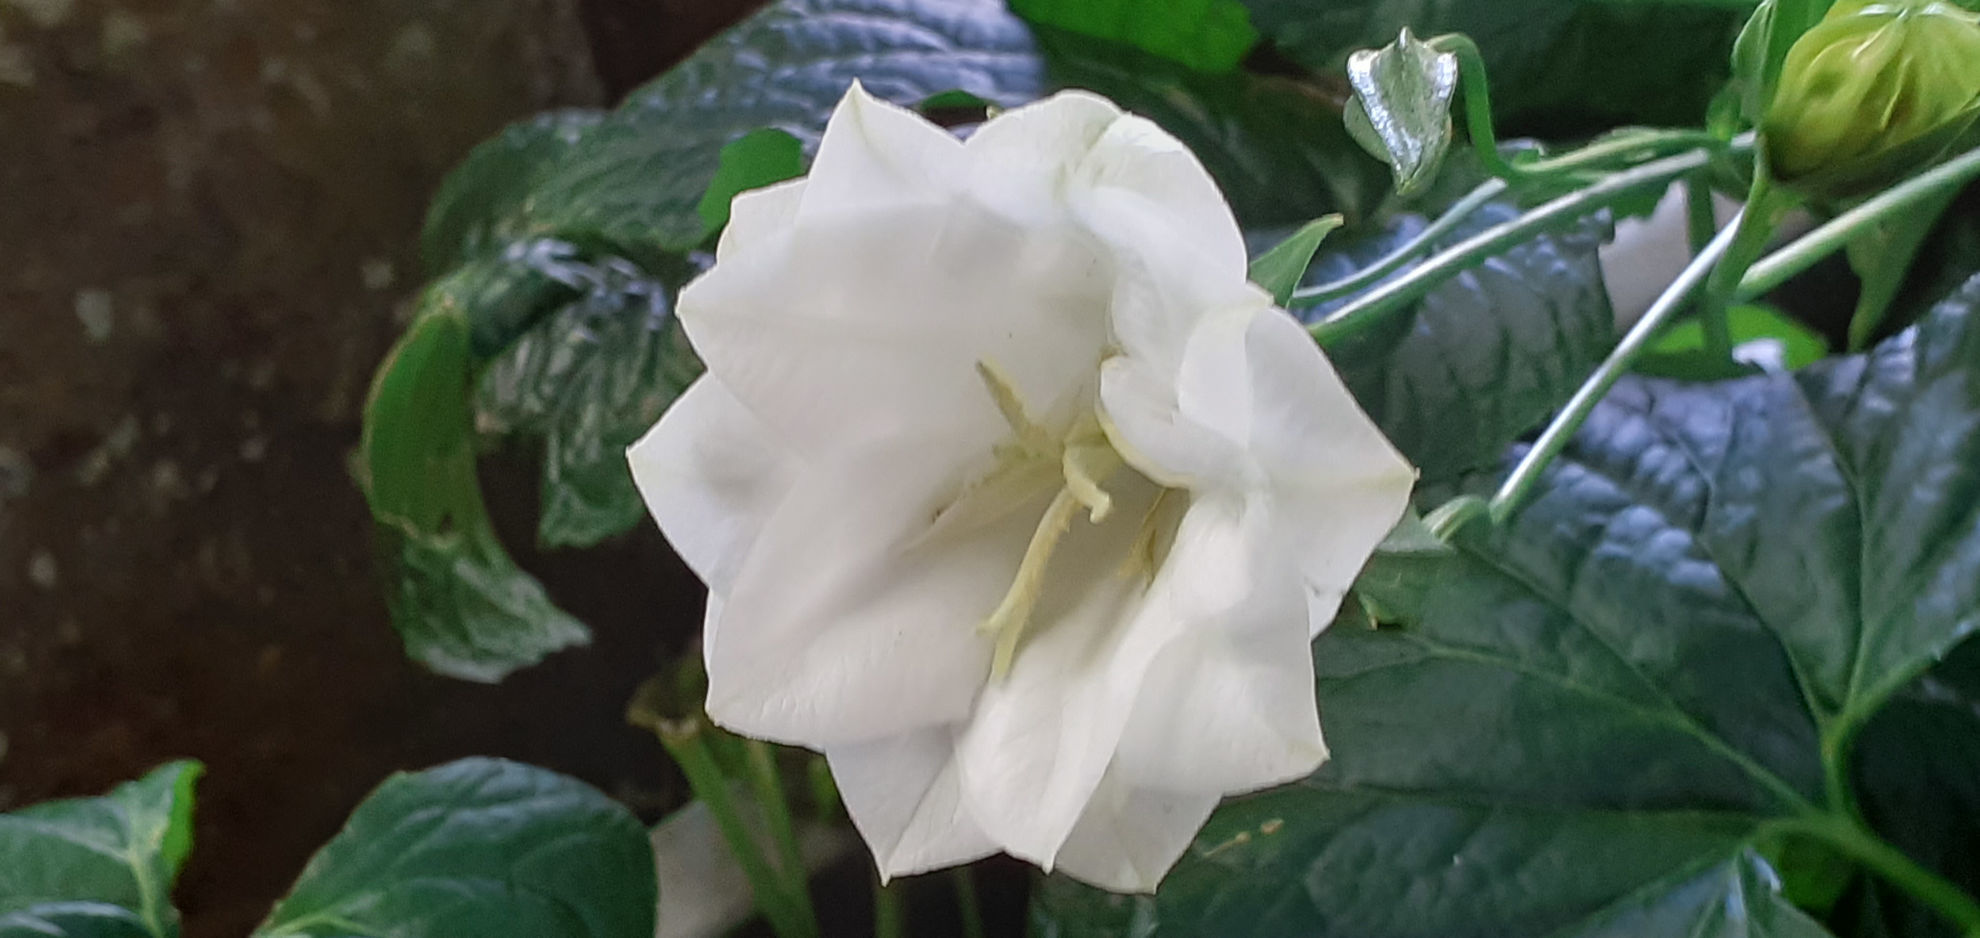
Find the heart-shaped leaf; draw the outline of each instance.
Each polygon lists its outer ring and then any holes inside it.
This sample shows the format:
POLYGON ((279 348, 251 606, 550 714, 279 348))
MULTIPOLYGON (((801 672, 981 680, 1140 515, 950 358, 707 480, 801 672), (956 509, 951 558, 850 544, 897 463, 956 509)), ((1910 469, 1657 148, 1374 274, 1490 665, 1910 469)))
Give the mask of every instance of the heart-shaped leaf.
POLYGON ((1504 527, 1467 526, 1420 610, 1400 628, 1330 630, 1314 646, 1322 711, 1334 760, 1302 784, 1226 804, 1153 899, 1127 903, 1059 882, 1044 890, 1037 918, 1071 936, 1095 920, 1133 921, 1140 936, 1216 934, 1371 938, 1522 934, 1565 936, 1690 934, 1812 936, 1824 933, 1780 895, 1781 848, 1811 841, 1845 850, 1868 835, 1848 813, 1850 762, 1873 715, 1980 625, 1980 380, 1970 364, 1980 358, 1980 278, 1914 328, 1862 356, 1709 385, 1628 378, 1599 406, 1528 505, 1504 527))
POLYGON ((417 773, 395 775, 377 788, 352 814, 343 830, 312 859, 288 894, 255 933, 258 938, 532 938, 652 938, 657 884, 648 834, 628 810, 586 785, 545 770, 496 759, 472 758, 417 773))

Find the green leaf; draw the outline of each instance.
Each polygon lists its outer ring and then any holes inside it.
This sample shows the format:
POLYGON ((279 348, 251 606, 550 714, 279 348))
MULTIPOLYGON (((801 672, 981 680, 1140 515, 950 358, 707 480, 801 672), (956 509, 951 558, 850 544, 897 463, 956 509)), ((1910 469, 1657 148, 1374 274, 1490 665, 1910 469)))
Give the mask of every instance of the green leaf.
POLYGON ((0 815, 0 938, 62 936, 73 938, 175 938, 180 932, 179 915, 169 902, 174 883, 191 847, 193 788, 203 769, 198 762, 182 761, 162 766, 139 780, 120 785, 105 796, 50 802, 0 815))
POLYGON ((497 759, 471 758, 417 773, 392 775, 356 809, 341 832, 319 851, 255 935, 325 938, 652 938, 654 927, 656 878, 646 831, 628 810, 581 782, 541 769, 497 759))
POLYGON ((1498 117, 1507 132, 1555 137, 1584 136, 1621 125, 1673 126, 1698 123, 1727 77, 1732 41, 1750 8, 1709 8, 1671 4, 1592 3, 1576 0, 1243 0, 1262 35, 1301 64, 1320 70, 1339 69, 1352 51, 1389 44, 1405 25, 1421 37, 1461 31, 1477 41, 1486 64, 1498 117))
POLYGON ((1911 211, 1879 220, 1846 246, 1849 262, 1862 281, 1861 292, 1848 327, 1848 342, 1853 351, 1863 349, 1883 333, 1892 308, 1928 238, 1959 196, 1957 189, 1931 195, 1911 211))
POLYGON ((413 324, 381 368, 368 401, 358 459, 360 480, 379 526, 379 552, 387 586, 387 606, 409 656, 439 674, 491 683, 560 649, 589 641, 587 629, 550 603, 539 584, 514 564, 495 534, 480 491, 471 404, 474 381, 488 350, 510 344, 504 333, 527 327, 549 305, 571 294, 572 288, 556 279, 559 270, 517 262, 514 251, 470 263, 428 289, 413 324))
POLYGON ((1418 193, 1435 178, 1452 139, 1451 103, 1458 84, 1459 68, 1456 55, 1440 52, 1411 35, 1405 26, 1396 42, 1377 50, 1358 50, 1348 58, 1347 73, 1355 94, 1346 115, 1348 130, 1366 150, 1392 167, 1397 195, 1406 198, 1418 193))
POLYGON ((368 403, 360 449, 361 480, 375 519, 421 534, 437 534, 469 521, 473 506, 465 504, 468 492, 476 488, 472 429, 466 403, 474 366, 469 325, 464 318, 444 310, 419 317, 380 366, 368 403))
POLYGON ((1234 71, 1259 38, 1243 5, 1235 0, 1010 0, 1011 8, 1031 22, 1095 38, 1124 44, 1193 69, 1210 73, 1234 71))
POLYGON ((497 252, 527 233, 530 198, 536 186, 557 169, 560 161, 601 120, 601 112, 590 110, 552 111, 515 124, 475 148, 463 162, 448 174, 429 207, 421 237, 421 254, 427 270, 437 277, 474 258, 497 252))
MULTIPOLYGON (((1980 357, 1979 278, 1920 326, 1864 356, 1824 361, 1798 372, 1701 385, 1632 378, 1620 383, 1546 475, 1534 500, 1502 528, 1471 524, 1417 615, 1400 628, 1327 631, 1313 649, 1333 760, 1302 784, 1226 804, 1141 915, 1140 935, 1450 936, 1455 935, 1822 935, 1782 899, 1765 853, 1789 823, 1833 814, 1848 755, 1868 719, 1980 624, 1980 384, 1970 364, 1980 357)), ((1040 920, 1086 922, 1112 901, 1062 883, 1044 891, 1040 920)))
POLYGON ((832 110, 855 78, 877 96, 908 106, 940 91, 961 90, 1006 107, 1036 98, 1043 89, 1043 71, 1027 28, 997 0, 782 0, 716 38, 663 76, 638 90, 578 142, 534 189, 528 231, 606 248, 645 265, 652 249, 685 250, 701 242, 706 225, 698 208, 718 170, 724 146, 765 126, 788 132, 811 149, 832 110))
POLYGON ((1706 351, 1703 324, 1692 318, 1668 328, 1633 367, 1638 374, 1698 381, 1717 380, 1748 375, 1757 370, 1776 371, 1798 369, 1829 355, 1827 339, 1776 309, 1758 303, 1733 307, 1727 312, 1728 330, 1734 346, 1733 361, 1706 351))
MULTIPOLYGON (((1904 852, 1970 893, 1980 894, 1980 856, 1971 848, 1980 841, 1980 642, 1966 641, 1945 660, 1900 693, 1864 729, 1852 773, 1862 810, 1873 827, 1904 852)), ((1958 933, 1929 910, 1917 906, 1884 885, 1866 882, 1860 887, 1879 893, 1875 906, 1890 935, 1952 937, 1958 933)))
POLYGON ((414 537, 395 527, 380 525, 377 532, 379 562, 385 582, 387 608, 409 658, 440 675, 491 684, 558 651, 590 643, 590 630, 551 602, 539 582, 517 566, 483 522, 483 526, 432 537, 414 537))
POLYGON ((625 448, 641 436, 701 370, 671 314, 674 288, 623 259, 607 257, 589 263, 569 258, 554 262, 557 278, 583 290, 545 319, 492 364, 481 378, 477 413, 484 432, 533 434, 544 439, 542 495, 537 541, 546 546, 588 546, 631 529, 646 516, 625 460, 625 448))
POLYGON ((729 219, 731 202, 740 193, 797 177, 804 173, 804 157, 801 144, 796 138, 780 130, 765 128, 741 136, 722 147, 717 171, 697 207, 704 224, 704 239, 725 227, 729 219))
POLYGON ((1249 278, 1272 295, 1275 303, 1281 306, 1286 304, 1302 279, 1313 256, 1327 235, 1344 224, 1341 215, 1330 215, 1310 222, 1252 261, 1249 268, 1249 278))
MULTIPOLYGON (((1472 469, 1496 463, 1508 443, 1541 424, 1564 403, 1614 344, 1614 323, 1596 252, 1611 230, 1601 217, 1589 217, 1558 233, 1542 235, 1449 280, 1403 314, 1370 333, 1337 344, 1327 352, 1360 403, 1429 483, 1451 480, 1472 469)), ((1325 283, 1351 274, 1419 234, 1429 224, 1421 215, 1398 215, 1382 232, 1321 252, 1308 275, 1308 284, 1325 283)), ((1519 214, 1511 204, 1495 203, 1482 208, 1439 242, 1439 248, 1454 244, 1519 214)), ((1311 322, 1323 317, 1345 300, 1298 311, 1311 322)))

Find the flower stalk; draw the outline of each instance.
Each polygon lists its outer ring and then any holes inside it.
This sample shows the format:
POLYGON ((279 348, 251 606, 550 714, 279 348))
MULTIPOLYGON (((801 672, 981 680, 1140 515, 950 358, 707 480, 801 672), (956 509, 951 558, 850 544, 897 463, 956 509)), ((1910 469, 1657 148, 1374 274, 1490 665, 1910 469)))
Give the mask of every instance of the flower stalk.
POLYGON ((1980 177, 1980 148, 1975 148, 1866 200, 1754 264, 1739 281, 1732 298, 1736 301, 1764 295, 1849 243, 1879 221, 1909 211, 1932 198, 1957 189, 1980 177))
POLYGON ((1538 480, 1605 395, 1707 279, 1738 237, 1745 217, 1743 210, 1692 260, 1569 401, 1496 492, 1488 507, 1493 522, 1502 523, 1518 510, 1538 480))
MULTIPOLYGON (((1549 228, 1609 206, 1644 191, 1666 186, 1672 181, 1705 168, 1717 154, 1712 150, 1700 148, 1617 172, 1590 186, 1562 195, 1514 219, 1492 227, 1428 259, 1406 275, 1376 287, 1311 326, 1309 331, 1325 348, 1371 330, 1390 316, 1431 292, 1448 279, 1549 228)), ((1751 146, 1750 138, 1741 138, 1733 146, 1743 149, 1751 146)))

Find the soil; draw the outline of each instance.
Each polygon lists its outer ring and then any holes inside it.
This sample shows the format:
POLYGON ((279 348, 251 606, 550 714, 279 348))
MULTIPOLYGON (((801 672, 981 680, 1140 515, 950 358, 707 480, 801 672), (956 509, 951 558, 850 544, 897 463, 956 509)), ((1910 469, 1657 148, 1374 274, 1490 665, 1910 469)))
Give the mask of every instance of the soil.
MULTIPOLYGON (((446 168, 506 122, 549 107, 596 104, 655 73, 755 3, 726 0, 0 0, 0 463, 0 808, 99 792, 175 757, 201 759, 196 848, 177 894, 190 938, 245 935, 364 794, 387 774, 477 753, 513 757, 579 776, 653 816, 683 795, 658 746, 621 720, 630 691, 694 630, 700 589, 650 528, 596 552, 518 557, 598 633, 595 642, 490 688, 434 677, 405 659, 387 622, 373 568, 370 521, 346 470, 370 373, 398 331, 420 277, 413 248, 426 201, 446 168)), ((526 453, 509 453, 489 470, 491 502, 524 546, 536 495, 526 453)))

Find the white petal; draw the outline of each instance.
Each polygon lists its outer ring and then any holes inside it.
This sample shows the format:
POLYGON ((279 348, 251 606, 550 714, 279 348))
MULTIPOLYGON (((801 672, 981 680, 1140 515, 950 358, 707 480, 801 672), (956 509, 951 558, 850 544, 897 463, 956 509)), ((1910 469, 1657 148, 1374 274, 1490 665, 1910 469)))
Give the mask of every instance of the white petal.
POLYGON ((1030 510, 940 541, 918 542, 943 494, 954 488, 945 480, 929 477, 930 463, 911 452, 890 452, 840 464, 810 467, 763 530, 731 589, 723 597, 718 639, 710 643, 708 712, 719 724, 749 735, 818 749, 960 720, 966 716, 988 669, 989 641, 976 630, 1009 586, 1048 492, 1030 510))
POLYGON ((1214 426, 1245 426, 1243 444, 1277 480, 1299 484, 1345 485, 1365 482, 1386 484, 1399 514, 1416 473, 1364 412, 1307 331, 1285 312, 1270 307, 1250 312, 1241 330, 1205 330, 1202 342, 1192 342, 1189 362, 1179 379, 1179 396, 1184 412, 1214 426), (1231 411, 1237 405, 1249 408, 1248 415, 1231 411), (1243 381, 1242 389, 1221 386, 1243 381))
POLYGON ((1116 756, 1115 771, 1128 783, 1220 796, 1258 789, 1308 775, 1326 757, 1316 701, 1304 588, 1284 559, 1258 558, 1258 564, 1284 567, 1258 579, 1259 586, 1242 606, 1193 627, 1166 646, 1149 669, 1116 756))
POLYGON ((796 467, 772 434, 714 377, 706 375, 695 381, 627 453, 633 478, 648 509, 672 545, 694 572, 715 592, 727 591, 750 546, 795 479, 796 467))
POLYGON ((968 188, 973 198, 995 211, 1020 223, 1038 226, 1056 224, 1065 217, 1065 187, 1073 171, 1123 112, 1106 99, 1081 91, 1069 91, 1002 113, 983 125, 966 142, 972 172, 968 188))
POLYGON ((978 362, 993 362, 1012 377, 1029 406, 1040 412, 1069 405, 1089 388, 1107 333, 1104 295, 1111 275, 1072 229, 1030 232, 963 200, 946 206, 900 210, 875 219, 810 222, 731 255, 682 291, 678 314, 697 352, 726 386, 797 452, 816 454, 871 440, 921 441, 930 453, 983 455, 1010 432, 976 370, 978 362))
POLYGON ((1102 365, 1099 414, 1111 443, 1130 466, 1159 483, 1172 488, 1200 488, 1222 485, 1244 476, 1245 456, 1229 439, 1183 415, 1178 407, 1173 374, 1147 362, 1122 356, 1110 359, 1102 365))
POLYGON ((1119 270, 1112 313, 1116 342, 1130 355, 1168 367, 1174 365, 1189 334, 1202 317, 1218 310, 1270 301, 1247 280, 1245 248, 1234 218, 1208 173, 1188 150, 1144 118, 1126 117, 1112 124, 1074 175, 1066 196, 1073 216, 1110 248, 1119 270))
MULTIPOLYGON (((1371 552, 1405 511, 1417 474, 1361 409, 1307 332, 1285 313, 1268 309, 1251 316, 1242 337, 1242 367, 1232 364, 1233 355, 1204 354, 1204 368, 1185 368, 1180 391, 1183 412, 1220 426, 1240 424, 1239 415, 1215 412, 1242 400, 1247 408, 1243 446, 1271 480, 1279 526, 1296 536, 1292 549, 1308 582, 1319 592, 1344 592, 1371 552), (1246 393, 1216 388, 1238 375, 1246 377, 1246 393)), ((1193 343, 1190 358, 1196 360, 1198 344, 1193 343)))
POLYGON ((1059 853, 1057 870, 1100 888, 1126 893, 1153 893, 1164 875, 1182 855, 1218 803, 1218 795, 1133 787, 1111 771, 1103 780, 1059 853))
POLYGON ((866 214, 896 206, 939 204, 951 198, 966 175, 962 143, 947 131, 908 110, 873 97, 855 81, 830 117, 811 167, 799 215, 804 220, 846 212, 866 214))
POLYGON ((1164 565, 1144 591, 1142 578, 1117 573, 1153 493, 1116 483, 1116 516, 1101 526, 1076 525, 1057 555, 1043 601, 1009 674, 985 688, 957 746, 965 794, 978 823, 1011 854, 1049 868, 1093 794, 1119 742, 1153 659, 1184 629, 1198 627, 1181 613, 1223 601, 1213 579, 1231 575, 1231 562, 1223 556, 1230 541, 1220 512, 1187 513, 1164 565))
POLYGON ((883 879, 969 862, 996 852, 997 847, 974 821, 963 802, 954 757, 953 731, 946 726, 871 741, 835 746, 826 752, 836 785, 854 823, 871 850, 883 879))
POLYGON ((730 219, 718 241, 716 255, 719 262, 736 253, 766 241, 794 226, 807 183, 806 179, 793 179, 738 194, 732 202, 730 219))

